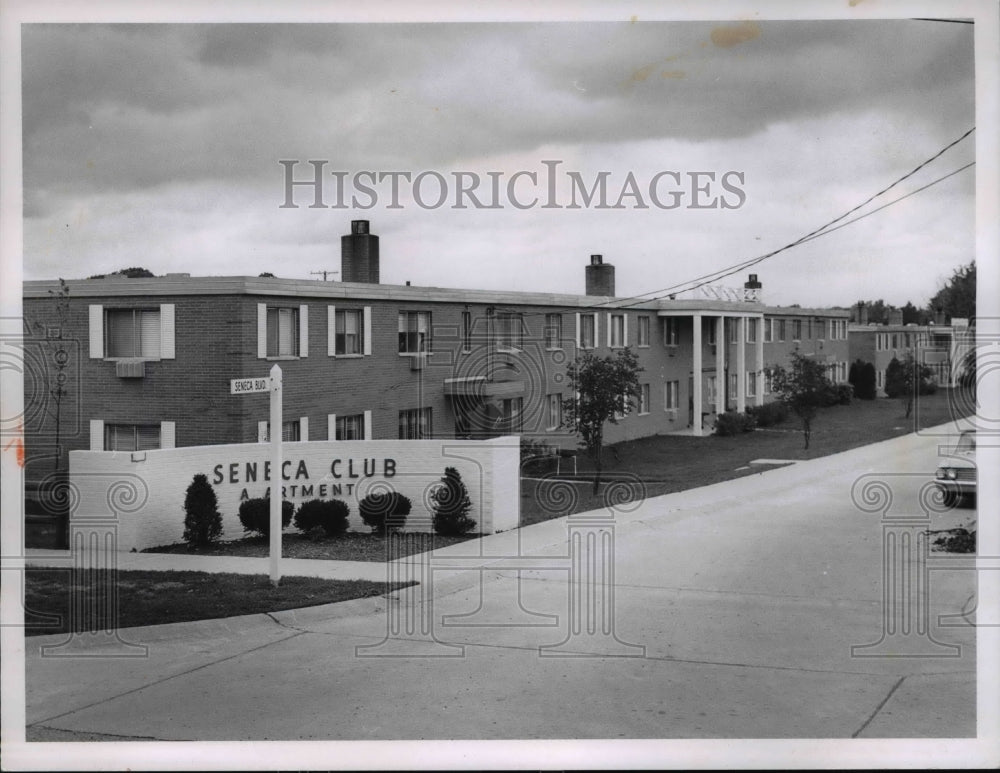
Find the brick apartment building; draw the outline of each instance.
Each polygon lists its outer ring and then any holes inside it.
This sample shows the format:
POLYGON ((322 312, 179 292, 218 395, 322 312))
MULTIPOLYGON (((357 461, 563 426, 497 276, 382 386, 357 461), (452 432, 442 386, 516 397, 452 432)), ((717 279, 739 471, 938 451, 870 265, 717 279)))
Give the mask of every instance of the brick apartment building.
POLYGON ((595 254, 584 270, 586 294, 529 293, 380 285, 378 240, 365 221, 356 221, 342 240, 342 282, 253 277, 193 277, 178 274, 146 279, 108 278, 70 281, 65 321, 53 328, 54 280, 24 283, 25 318, 40 320, 69 353, 67 392, 61 406, 59 450, 50 411, 43 410, 50 375, 41 353, 25 369, 27 480, 38 479, 52 470, 56 455, 79 449, 123 451, 257 441, 268 438, 268 395, 230 395, 230 379, 266 376, 275 361, 283 368, 285 439, 298 440, 472 437, 519 433, 567 448, 578 440, 562 426, 562 399, 571 396, 565 368, 581 349, 605 355, 629 345, 643 367, 637 410, 607 429, 606 442, 670 433, 707 434, 713 414, 771 400, 766 367, 786 362, 795 349, 825 362, 834 381, 847 381, 848 355, 847 310, 771 307, 760 304, 754 276, 741 300, 672 299, 641 301, 614 297, 614 267, 595 254))
POLYGON ((873 364, 876 374, 876 390, 879 397, 885 397, 886 370, 893 358, 901 360, 909 353, 918 362, 930 368, 933 381, 940 387, 954 387, 964 368, 966 356, 971 349, 971 334, 967 318, 953 318, 947 324, 941 315, 932 325, 903 324, 901 311, 897 309, 890 310, 888 324, 867 323, 865 309, 861 308, 848 330, 850 358, 852 362, 858 360, 873 364))

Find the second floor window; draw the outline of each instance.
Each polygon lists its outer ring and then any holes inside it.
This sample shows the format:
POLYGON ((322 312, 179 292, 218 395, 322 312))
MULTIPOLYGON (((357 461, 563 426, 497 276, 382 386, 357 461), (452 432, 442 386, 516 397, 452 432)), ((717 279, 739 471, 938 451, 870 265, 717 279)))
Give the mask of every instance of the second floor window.
POLYGON ((558 349, 562 348, 562 314, 547 314, 545 325, 545 337, 547 349, 558 349))
POLYGON ((160 358, 160 314, 158 310, 140 309, 105 310, 105 348, 106 356, 110 358, 136 358, 140 357, 156 359, 160 358))
POLYGON ((495 336, 497 349, 521 349, 523 345, 522 322, 522 314, 512 312, 498 312, 495 319, 496 331, 495 336))
POLYGON ((625 328, 625 319, 624 315, 618 314, 612 314, 610 317, 610 327, 609 331, 610 337, 610 346, 614 348, 619 348, 624 346, 625 328))
POLYGON ((470 352, 472 349, 472 316, 470 311, 462 311, 462 352, 470 352))
POLYGON ((431 317, 429 312, 408 311, 399 313, 398 325, 399 345, 399 354, 412 354, 430 351, 430 327, 431 317))
POLYGON ((764 342, 769 343, 773 341, 773 319, 764 319, 764 342))
POLYGON ((640 316, 638 320, 637 345, 641 347, 648 347, 650 344, 650 318, 647 316, 640 316))
POLYGON ((591 314, 582 314, 580 317, 580 347, 583 349, 591 349, 595 348, 595 315, 591 314))
POLYGON ((295 308, 280 308, 268 307, 267 312, 267 356, 271 357, 284 356, 298 356, 298 344, 299 310, 295 308))
POLYGON ((154 450, 161 448, 160 428, 159 424, 149 425, 119 424, 104 424, 104 450, 109 451, 133 451, 154 450))
POLYGON ((432 437, 432 409, 428 407, 418 409, 400 410, 399 415, 399 439, 423 439, 432 437))
POLYGON ((751 318, 746 320, 746 343, 756 343, 758 339, 758 328, 759 320, 755 318, 751 318))
POLYGON ((336 312, 335 351, 336 355, 360 355, 364 352, 362 314, 361 310, 338 310, 336 312))
POLYGON ((786 340, 786 320, 782 319, 778 321, 778 340, 782 342, 786 340))
POLYGON ((793 320, 792 327, 792 337, 794 341, 800 341, 802 338, 802 320, 793 320))
POLYGON ((677 346, 679 342, 679 322, 678 318, 668 317, 664 319, 664 325, 663 329, 665 346, 677 346))

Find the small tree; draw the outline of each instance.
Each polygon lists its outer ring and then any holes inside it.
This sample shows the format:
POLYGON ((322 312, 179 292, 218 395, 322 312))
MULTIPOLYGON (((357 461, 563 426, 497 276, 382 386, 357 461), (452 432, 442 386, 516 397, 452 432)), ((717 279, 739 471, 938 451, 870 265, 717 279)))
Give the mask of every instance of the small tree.
POLYGON ((222 532, 222 517, 218 509, 218 501, 214 490, 204 474, 196 474, 186 492, 184 506, 185 515, 183 539, 193 548, 206 546, 217 540, 222 532))
POLYGON ((587 351, 567 366, 567 379, 576 396, 563 402, 565 426, 574 426, 581 439, 580 445, 588 451, 594 460, 595 468, 593 491, 598 492, 602 467, 602 454, 604 426, 606 422, 617 424, 618 417, 623 417, 632 411, 632 397, 638 397, 640 389, 638 375, 644 370, 639 365, 635 354, 627 346, 614 357, 609 356, 600 358, 587 351))
POLYGON ((442 485, 433 493, 433 526, 436 533, 441 535, 456 536, 466 534, 476 526, 476 521, 468 516, 472 506, 467 489, 457 469, 448 466, 441 481, 442 485))
POLYGON ((296 528, 304 532, 308 532, 317 527, 321 528, 328 536, 336 536, 346 532, 349 524, 349 506, 341 500, 327 500, 313 499, 302 503, 294 516, 294 524, 296 528))
POLYGON ((64 400, 69 393, 66 386, 69 381, 68 369, 71 359, 66 340, 63 336, 68 332, 69 310, 69 288, 64 280, 60 277, 58 290, 48 290, 52 303, 51 311, 41 318, 26 318, 25 323, 28 328, 28 333, 40 341, 44 359, 41 365, 47 395, 52 399, 43 403, 45 412, 54 424, 55 439, 54 469, 60 470, 62 462, 61 441, 62 405, 64 400))
MULTIPOLYGON (((269 497, 246 499, 239 505, 238 517, 246 532, 254 532, 263 537, 270 537, 270 501, 269 497)), ((290 524, 294 513, 294 506, 290 501, 282 500, 281 519, 283 529, 290 524)))
POLYGON ((933 373, 930 367, 915 360, 911 352, 906 352, 902 360, 895 358, 891 360, 886 369, 885 386, 886 395, 891 398, 899 398, 904 401, 906 418, 910 417, 914 400, 917 394, 923 394, 929 390, 933 373))
POLYGON ((854 387, 854 396, 860 399, 871 400, 875 399, 877 394, 876 377, 874 364, 862 361, 859 357, 851 366, 849 374, 849 383, 854 387))
POLYGON ((813 421, 831 388, 831 383, 827 376, 825 366, 797 352, 791 352, 791 368, 787 370, 780 366, 774 367, 772 371, 773 390, 801 420, 805 448, 808 449, 813 421))

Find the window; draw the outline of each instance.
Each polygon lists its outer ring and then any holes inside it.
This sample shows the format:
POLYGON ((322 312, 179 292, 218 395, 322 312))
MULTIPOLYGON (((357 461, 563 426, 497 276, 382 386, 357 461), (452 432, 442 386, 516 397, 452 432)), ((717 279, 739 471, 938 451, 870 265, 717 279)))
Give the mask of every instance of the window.
POLYGON ((649 414, 650 392, 650 385, 646 383, 640 385, 638 411, 639 414, 649 414))
POLYGON ((360 355, 364 352, 363 335, 363 319, 361 310, 343 310, 337 309, 335 316, 335 355, 360 355))
POLYGON ((429 407, 416 409, 403 410, 399 411, 399 439, 417 439, 430 438, 432 434, 432 409, 429 407))
POLYGON ((707 337, 709 345, 715 346, 717 342, 717 324, 713 321, 709 321, 708 328, 708 333, 707 337))
POLYGON ((757 393, 757 384, 758 374, 754 371, 748 371, 746 375, 747 377, 746 397, 755 397, 757 393))
POLYGON ((431 316, 430 312, 405 311, 399 313, 398 322, 399 354, 416 354, 430 351, 431 347, 430 334, 431 316))
POLYGON ((583 349, 591 349, 595 348, 596 332, 596 318, 594 314, 580 314, 580 347, 583 349))
POLYGON ((729 333, 728 340, 730 344, 739 344, 739 327, 738 320, 732 319, 727 321, 729 333))
POLYGON ((802 337, 802 321, 798 319, 793 320, 792 327, 792 337, 793 341, 800 341, 802 337))
POLYGON ((135 358, 139 357, 155 359, 160 358, 160 310, 142 309, 130 309, 126 310, 105 310, 105 350, 107 358, 135 358))
POLYGON ((545 332, 546 348, 551 350, 562 349, 562 314, 547 314, 545 320, 545 332))
POLYGON ((876 376, 877 374, 877 386, 880 390, 884 388, 885 374, 885 370, 878 370, 876 376))
POLYGON ((355 414, 357 415, 337 416, 336 420, 335 437, 336 440, 357 440, 364 439, 364 414, 355 414))
POLYGON ((812 318, 807 318, 806 339, 812 339, 813 335, 812 331, 813 327, 813 322, 812 318))
POLYGON ((773 390, 773 372, 766 368, 763 372, 763 388, 764 394, 770 394, 773 390))
POLYGON ((547 408, 548 412, 547 419, 547 430, 553 430, 558 429, 562 424, 562 394, 551 394, 547 396, 547 408))
POLYGON ((470 352, 472 349, 472 316, 470 311, 462 311, 462 352, 470 352))
POLYGON ((831 330, 830 335, 831 340, 843 340, 847 338, 847 321, 842 319, 840 320, 830 320, 830 326, 831 330))
POLYGON ((679 318, 668 317, 663 320, 664 345, 669 347, 678 345, 679 341, 679 318))
POLYGON ((664 405, 666 411, 676 410, 679 406, 679 381, 673 380, 665 383, 665 392, 664 405))
MULTIPOLYGON (((282 442, 292 442, 301 440, 301 426, 299 420, 291 420, 282 422, 282 442)), ((259 442, 270 442, 270 421, 262 423, 262 432, 259 438, 259 442)))
POLYGON ((737 373, 730 373, 729 376, 729 390, 730 398, 737 398, 739 386, 738 375, 737 373))
POLYGON ((778 321, 778 340, 783 343, 786 339, 786 320, 782 319, 778 321))
POLYGON ((133 451, 153 450, 161 448, 160 425, 104 424, 104 451, 133 451))
POLYGON ((773 341, 773 319, 764 319, 764 342, 769 343, 773 341))
POLYGON ((521 433, 523 424, 523 397, 503 399, 501 406, 503 431, 513 433, 521 433))
POLYGON ((621 314, 611 314, 609 321, 609 346, 613 348, 620 348, 624 346, 625 332, 625 317, 621 314))
POLYGON ((266 353, 268 357, 293 356, 298 356, 298 332, 299 310, 295 308, 281 308, 267 307, 267 348, 266 353))
POLYGON ((639 316, 638 321, 637 346, 642 347, 648 347, 650 344, 650 318, 647 316, 639 316))
POLYGON ((708 377, 707 381, 708 403, 715 404, 717 403, 717 379, 714 375, 708 377))
POLYGON ((756 343, 758 339, 758 328, 759 320, 755 318, 749 318, 746 322, 746 343, 756 343))
POLYGON ((495 339, 497 349, 503 349, 508 350, 519 349, 523 348, 523 319, 521 313, 507 312, 498 312, 495 321, 495 339))

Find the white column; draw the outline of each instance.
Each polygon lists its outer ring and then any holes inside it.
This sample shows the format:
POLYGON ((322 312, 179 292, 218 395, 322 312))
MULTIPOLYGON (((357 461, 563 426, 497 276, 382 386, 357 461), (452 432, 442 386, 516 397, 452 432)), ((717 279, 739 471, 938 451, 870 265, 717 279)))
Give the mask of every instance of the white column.
POLYGON ((716 321, 716 384, 715 405, 714 409, 717 414, 723 413, 727 408, 725 397, 727 386, 725 378, 725 354, 727 344, 725 334, 725 315, 720 315, 716 321))
POLYGON ((737 337, 738 341, 737 348, 737 411, 742 414, 746 408, 746 353, 745 349, 746 333, 746 324, 747 318, 741 315, 737 320, 737 337))
POLYGON ((698 312, 692 315, 693 327, 692 389, 693 407, 693 434, 700 437, 703 433, 702 420, 702 353, 701 316, 698 312))
POLYGON ((282 431, 282 371, 276 363, 270 371, 270 446, 271 469, 269 518, 270 524, 269 558, 270 579, 272 586, 278 586, 281 578, 280 563, 282 544, 282 431))
POLYGON ((758 333, 755 344, 755 366, 757 373, 757 385, 755 401, 757 406, 762 406, 764 403, 764 391, 763 387, 764 375, 763 331, 764 321, 762 314, 758 323, 758 333))

